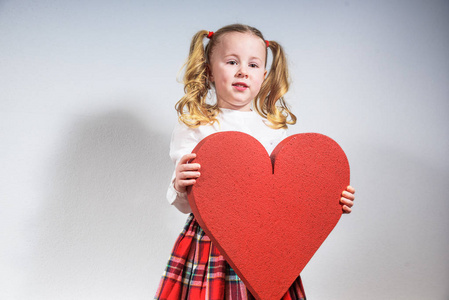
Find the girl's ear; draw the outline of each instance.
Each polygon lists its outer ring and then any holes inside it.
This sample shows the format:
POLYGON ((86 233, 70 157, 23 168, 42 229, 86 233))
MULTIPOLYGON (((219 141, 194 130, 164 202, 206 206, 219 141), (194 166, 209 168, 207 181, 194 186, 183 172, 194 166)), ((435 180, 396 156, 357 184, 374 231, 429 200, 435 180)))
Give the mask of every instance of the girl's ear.
POLYGON ((264 75, 264 79, 265 79, 267 74, 267 70, 265 68, 264 75))

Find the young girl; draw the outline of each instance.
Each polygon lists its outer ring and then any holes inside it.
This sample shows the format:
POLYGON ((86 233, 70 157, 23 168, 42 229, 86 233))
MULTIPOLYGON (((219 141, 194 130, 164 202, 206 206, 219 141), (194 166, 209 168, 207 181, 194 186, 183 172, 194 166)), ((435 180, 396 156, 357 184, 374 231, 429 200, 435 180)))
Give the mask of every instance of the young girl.
MULTIPOLYGON (((190 209, 185 188, 194 184, 200 175, 201 167, 198 163, 187 163, 196 156, 191 152, 199 141, 207 136, 219 131, 239 131, 249 134, 258 140, 269 153, 287 136, 287 124, 294 124, 297 118, 289 109, 283 98, 289 87, 289 81, 286 60, 281 46, 273 41, 266 41, 259 30, 246 25, 234 24, 222 28, 215 32, 200 31, 193 37, 184 77, 185 95, 176 105, 180 121, 174 129, 170 149, 170 155, 176 166, 172 181, 167 193, 168 201, 184 213, 190 213, 186 224, 175 245, 170 259, 159 286, 155 299, 254 299, 234 271, 224 259, 198 224, 190 209), (273 57, 270 72, 266 71, 267 53, 268 48, 272 51, 273 57), (211 88, 215 89, 216 101, 211 104, 206 102, 208 93, 211 88), (210 40, 204 48, 203 41, 206 36, 210 40)), ((299 275, 282 299, 305 299, 305 293, 299 275)), ((354 189, 348 185, 347 191, 343 191, 340 201, 344 213, 350 213, 354 198, 354 189)))

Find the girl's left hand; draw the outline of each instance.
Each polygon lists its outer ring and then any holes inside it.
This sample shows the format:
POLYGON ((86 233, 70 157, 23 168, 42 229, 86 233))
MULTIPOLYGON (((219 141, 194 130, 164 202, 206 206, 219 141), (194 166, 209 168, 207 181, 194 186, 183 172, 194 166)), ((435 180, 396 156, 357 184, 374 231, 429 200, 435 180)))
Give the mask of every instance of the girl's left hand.
POLYGON ((340 204, 342 207, 343 213, 347 214, 351 213, 354 199, 355 199, 355 190, 353 187, 349 186, 348 186, 345 191, 343 191, 341 195, 340 204))

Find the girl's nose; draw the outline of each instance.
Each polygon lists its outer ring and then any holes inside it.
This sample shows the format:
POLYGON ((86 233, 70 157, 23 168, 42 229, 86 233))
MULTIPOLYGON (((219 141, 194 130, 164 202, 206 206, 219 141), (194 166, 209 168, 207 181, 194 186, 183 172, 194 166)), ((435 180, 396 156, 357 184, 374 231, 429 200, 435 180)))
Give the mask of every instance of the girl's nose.
POLYGON ((248 74, 246 68, 242 67, 238 70, 237 75, 237 77, 242 77, 247 78, 248 76, 248 74))

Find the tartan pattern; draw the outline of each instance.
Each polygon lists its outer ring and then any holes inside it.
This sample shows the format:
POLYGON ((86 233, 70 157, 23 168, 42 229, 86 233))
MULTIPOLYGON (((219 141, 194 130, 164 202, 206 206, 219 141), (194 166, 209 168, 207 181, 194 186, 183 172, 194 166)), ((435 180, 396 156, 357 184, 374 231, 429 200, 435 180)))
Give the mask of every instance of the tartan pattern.
MULTIPOLYGON (((251 300, 255 299, 246 288, 245 284, 240 279, 235 272, 211 242, 209 238, 201 228, 192 214, 190 214, 183 230, 175 243, 172 253, 165 271, 160 282, 157 293, 154 299, 159 300, 251 300)), ((281 300, 306 300, 304 291, 300 277, 298 277, 281 300)))

